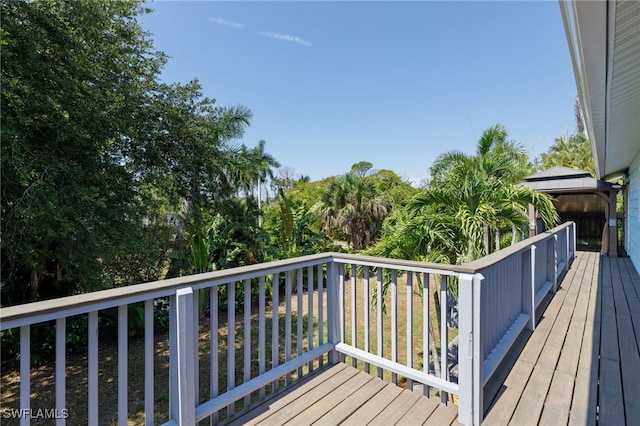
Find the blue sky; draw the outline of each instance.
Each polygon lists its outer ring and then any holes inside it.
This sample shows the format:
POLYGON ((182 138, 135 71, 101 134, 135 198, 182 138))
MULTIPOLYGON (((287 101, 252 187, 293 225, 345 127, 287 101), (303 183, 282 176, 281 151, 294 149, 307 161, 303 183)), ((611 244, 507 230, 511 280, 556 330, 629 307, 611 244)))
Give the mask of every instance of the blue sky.
POLYGON ((532 157, 545 151, 557 136, 574 132, 573 104, 577 92, 559 8, 557 1, 433 2, 279 2, 157 1, 148 4, 154 11, 139 20, 151 34, 156 48, 170 57, 161 77, 166 82, 186 82, 197 77, 206 96, 216 99, 219 105, 243 105, 253 110, 253 121, 240 142, 252 147, 264 138, 267 151, 282 164, 315 180, 347 172, 353 163, 369 160, 376 169, 391 169, 403 178, 417 180, 428 176, 429 167, 438 155, 452 149, 473 153, 480 133, 496 123, 504 124, 511 138, 525 146, 532 157))

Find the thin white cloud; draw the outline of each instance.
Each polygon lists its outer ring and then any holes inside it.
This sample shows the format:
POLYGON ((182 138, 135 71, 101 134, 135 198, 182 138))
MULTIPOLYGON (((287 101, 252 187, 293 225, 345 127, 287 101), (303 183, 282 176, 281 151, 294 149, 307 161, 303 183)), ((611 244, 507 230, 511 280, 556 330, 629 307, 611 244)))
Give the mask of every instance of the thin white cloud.
POLYGON ((260 32, 259 35, 280 40, 298 43, 304 46, 309 47, 311 46, 311 43, 307 41, 296 36, 289 35, 269 32, 260 32))
POLYGON ((238 23, 224 19, 216 17, 210 16, 208 19, 212 22, 213 22, 224 25, 239 29, 243 29, 245 26, 244 24, 238 23))

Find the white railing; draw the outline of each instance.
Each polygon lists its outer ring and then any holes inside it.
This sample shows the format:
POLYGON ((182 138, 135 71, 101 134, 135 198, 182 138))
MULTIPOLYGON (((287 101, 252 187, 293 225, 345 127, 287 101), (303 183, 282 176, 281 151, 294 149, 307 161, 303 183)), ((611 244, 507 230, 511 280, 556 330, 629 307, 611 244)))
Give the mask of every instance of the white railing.
MULTIPOLYGON (((117 309, 117 424, 127 424, 132 383, 128 383, 128 307, 144 305, 144 423, 190 424, 210 417, 212 423, 249 410, 258 401, 307 375, 324 364, 345 361, 375 373, 395 383, 405 379, 409 388, 421 383, 425 394, 438 392, 445 403, 451 393, 459 396, 459 421, 466 425, 482 423, 483 388, 523 329, 535 329, 535 310, 545 296, 557 289, 559 278, 568 268, 575 253, 575 224, 569 223, 461 267, 332 253, 322 254, 144 284, 0 309, 0 330, 20 329, 20 399, 21 424, 28 424, 31 405, 31 326, 47 322, 55 325, 55 389, 57 413, 67 409, 66 320, 75 315, 88 316, 87 413, 74 413, 74 423, 98 423, 101 392, 99 381, 99 319, 106 310, 117 309), (159 357, 154 339, 159 333, 169 338, 168 368, 153 372, 159 357), (155 301, 169 299, 169 326, 162 328, 154 327, 155 301), (163 380, 158 374, 168 376, 168 401, 159 407, 160 395, 154 395, 155 383, 163 380)), ((65 424, 64 416, 59 416, 56 424, 65 424)))
POLYGON ((560 280, 568 269, 576 251, 575 223, 568 222, 549 231, 528 239, 478 260, 464 265, 474 274, 474 281, 461 282, 459 290, 460 332, 459 362, 460 366, 460 396, 459 421, 464 424, 481 424, 483 412, 483 389, 523 330, 534 330, 536 326, 536 309, 548 293, 557 291, 560 280))
POLYGON ((392 383, 398 383, 399 377, 406 379, 411 390, 415 382, 422 384, 424 394, 428 395, 431 387, 439 390, 442 402, 447 402, 449 393, 458 395, 457 374, 450 378, 450 371, 456 367, 456 353, 450 346, 449 330, 457 331, 457 291, 454 287, 457 280, 464 279, 468 276, 464 267, 419 263, 352 255, 336 254, 334 260, 337 270, 340 302, 340 343, 335 347, 344 357, 349 357, 353 366, 358 366, 360 361, 366 372, 370 372, 371 366, 377 367, 377 375, 382 378, 386 371, 392 383), (416 347, 417 340, 422 342, 421 347, 416 347))
MULTIPOLYGON (((118 385, 117 424, 127 424, 130 387, 128 380, 128 307, 134 304, 144 303, 144 424, 158 424, 157 413, 167 413, 161 422, 188 424, 210 416, 215 420, 249 407, 254 401, 296 380, 328 361, 327 355, 336 346, 330 331, 335 320, 329 313, 324 294, 332 298, 335 287, 325 285, 330 255, 323 254, 173 279, 0 309, 0 331, 20 328, 20 405, 15 411, 21 418, 21 424, 28 424, 32 415, 30 374, 31 368, 31 327, 40 323, 56 325, 55 361, 56 413, 67 412, 66 320, 72 316, 85 315, 88 319, 87 413, 72 412, 73 423, 102 423, 99 411, 102 390, 99 384, 100 358, 99 319, 107 310, 117 309, 117 377, 118 385), (158 333, 169 337, 169 367, 160 373, 168 377, 169 407, 158 407, 154 395, 154 384, 162 379, 153 369, 158 356, 154 338, 158 333), (163 329, 154 328, 154 301, 168 299, 169 325, 163 329), (309 296, 306 310, 314 314, 304 316, 302 302, 292 308, 293 286, 297 289, 297 300, 301 300, 303 284, 319 296, 316 302, 309 296), (206 298, 209 302, 210 312, 205 318, 198 308, 206 298), (242 303, 235 303, 236 290, 243 295, 242 303), (226 313, 218 307, 227 304, 226 313), (223 378, 218 375, 220 371, 227 371, 223 378), (226 347, 225 351, 209 349, 226 347), (267 286, 272 286, 273 291, 267 292, 267 286), (209 377, 202 377, 203 369, 209 377)), ((59 416, 56 424, 65 424, 65 416, 59 416)))

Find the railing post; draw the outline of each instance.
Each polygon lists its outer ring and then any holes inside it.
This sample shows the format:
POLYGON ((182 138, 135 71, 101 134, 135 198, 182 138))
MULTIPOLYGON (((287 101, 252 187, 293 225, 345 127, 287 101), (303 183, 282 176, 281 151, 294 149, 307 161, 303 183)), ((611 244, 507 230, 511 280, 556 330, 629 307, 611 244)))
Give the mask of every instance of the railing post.
MULTIPOLYGON (((327 329, 329 343, 335 346, 339 342, 340 334, 340 327, 339 323, 340 315, 339 309, 340 303, 339 299, 337 266, 334 260, 327 264, 327 293, 328 331, 327 329)), ((335 364, 339 362, 339 353, 334 349, 329 352, 329 364, 335 364)))
POLYGON ((568 272, 570 261, 570 226, 566 226, 566 251, 565 266, 565 270, 567 270, 568 272))
POLYGON ((536 302, 535 298, 536 296, 535 266, 536 260, 536 245, 531 245, 528 257, 530 261, 526 262, 527 255, 525 251, 523 258, 522 278, 523 282, 522 290, 523 292, 523 313, 529 314, 529 320, 527 325, 527 329, 532 331, 535 330, 536 324, 536 316, 535 312, 536 302))
MULTIPOLYGON (((56 368, 55 372, 56 384, 56 408, 60 411, 66 408, 66 317, 56 319, 55 331, 56 333, 56 344, 55 349, 56 353, 55 362, 56 368)), ((66 423, 64 416, 61 416, 56 419, 56 426, 64 426, 66 423)))
POLYGON ((572 254, 573 252, 572 260, 574 259, 576 255, 577 245, 577 232, 576 223, 574 222, 573 221, 571 225, 573 237, 572 239, 573 245, 572 250, 573 248, 572 254))
POLYGON ((99 330, 98 323, 98 311, 96 310, 88 313, 88 351, 87 355, 88 363, 88 419, 98 419, 99 411, 99 394, 98 390, 99 382, 98 380, 99 374, 98 366, 99 368, 98 357, 99 353, 98 344, 98 334, 99 330))
POLYGON ((553 238, 553 257, 550 259, 552 263, 553 268, 551 277, 553 285, 553 292, 556 293, 558 289, 558 273, 557 269, 558 265, 558 235, 554 233, 553 238))
POLYGON ((175 356, 177 377, 177 389, 171 389, 178 392, 175 396, 177 400, 174 406, 177 410, 174 414, 174 419, 180 425, 191 425, 195 424, 195 390, 193 386, 195 379, 195 371, 193 362, 195 349, 194 345, 193 314, 194 306, 192 289, 189 287, 176 290, 176 302, 174 307, 176 323, 175 332, 172 340, 177 344, 171 348, 170 356, 175 356))
MULTIPOLYGON (((31 387, 30 382, 30 360, 31 356, 30 339, 30 325, 25 325, 20 327, 20 376, 21 380, 20 387, 20 410, 27 410, 31 409, 30 402, 31 387)), ((29 416, 21 416, 20 423, 21 426, 30 425, 30 420, 29 416)))
POLYGON ((128 305, 120 305, 118 308, 118 391, 118 424, 127 424, 128 418, 128 305))
POLYGON ((459 407, 458 420, 461 424, 469 426, 481 424, 483 419, 483 360, 481 344, 480 313, 481 281, 484 277, 480 274, 460 274, 459 279, 459 350, 458 355, 459 377, 459 407))
POLYGON ((170 420, 178 418, 179 407, 178 388, 178 378, 177 357, 178 343, 176 339, 178 323, 177 318, 177 299, 175 294, 169 295, 169 418, 170 420))
MULTIPOLYGON (((345 341, 345 320, 344 316, 345 312, 345 271, 344 264, 338 264, 338 287, 337 291, 338 295, 338 312, 337 319, 339 331, 339 342, 344 343, 345 341)), ((345 362, 345 355, 341 353, 340 358, 340 362, 345 362)))
MULTIPOLYGON (((440 335, 441 348, 440 353, 440 377, 444 380, 449 381, 448 352, 448 326, 447 322, 449 317, 448 294, 447 276, 442 274, 440 281, 440 316, 441 320, 440 325, 441 326, 440 335)), ((441 402, 446 404, 448 400, 448 394, 441 390, 441 402)))

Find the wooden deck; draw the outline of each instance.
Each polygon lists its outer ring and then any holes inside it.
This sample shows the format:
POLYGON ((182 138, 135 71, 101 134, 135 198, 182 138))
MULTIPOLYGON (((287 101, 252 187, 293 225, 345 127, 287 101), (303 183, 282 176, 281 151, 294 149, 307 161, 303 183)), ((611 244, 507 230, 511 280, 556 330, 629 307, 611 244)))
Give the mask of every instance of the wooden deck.
POLYGON ((534 333, 525 332, 495 378, 485 386, 485 406, 491 406, 485 414, 485 425, 558 425, 562 424, 581 425, 640 425, 640 278, 628 258, 601 257, 597 252, 578 252, 572 266, 562 282, 559 291, 549 301, 534 333))
POLYGON ((339 425, 426 425, 439 426, 457 424, 457 406, 451 404, 447 406, 441 404, 437 401, 386 382, 343 363, 338 363, 313 374, 296 385, 287 388, 273 398, 267 400, 239 418, 233 420, 230 424, 234 426, 245 425, 339 425))

